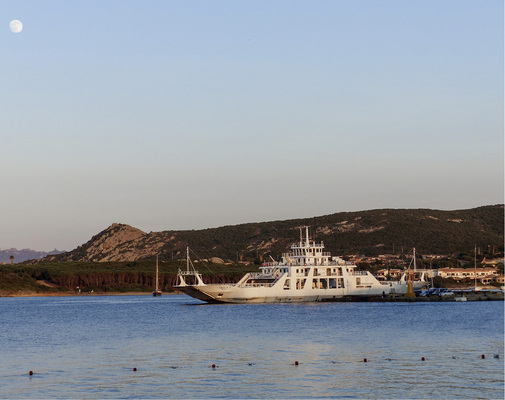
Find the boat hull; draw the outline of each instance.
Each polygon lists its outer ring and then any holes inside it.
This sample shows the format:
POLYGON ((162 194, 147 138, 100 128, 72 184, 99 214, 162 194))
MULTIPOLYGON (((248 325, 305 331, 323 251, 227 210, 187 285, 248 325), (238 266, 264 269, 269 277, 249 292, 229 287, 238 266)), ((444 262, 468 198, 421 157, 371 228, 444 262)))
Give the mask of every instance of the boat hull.
POLYGON ((303 290, 276 290, 270 287, 249 288, 237 287, 230 285, 209 284, 207 285, 190 285, 173 287, 175 289, 192 297, 208 303, 233 303, 237 304, 256 303, 291 303, 314 302, 334 302, 354 300, 364 300, 372 298, 378 298, 391 293, 400 294, 407 292, 399 287, 392 291, 387 288, 383 288, 372 290, 353 291, 352 295, 346 288, 337 289, 315 290, 311 289, 303 290))

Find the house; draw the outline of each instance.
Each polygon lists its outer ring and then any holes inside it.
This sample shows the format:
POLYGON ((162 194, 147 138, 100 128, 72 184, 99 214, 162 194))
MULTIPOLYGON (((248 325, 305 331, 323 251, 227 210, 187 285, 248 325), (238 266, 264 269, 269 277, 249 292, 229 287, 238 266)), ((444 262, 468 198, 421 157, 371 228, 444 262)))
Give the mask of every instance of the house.
POLYGON ((476 278, 483 283, 488 282, 499 275, 496 268, 488 267, 482 268, 442 268, 438 269, 438 276, 445 278, 451 278, 457 281, 465 279, 475 280, 476 278))
POLYGON ((402 275, 403 271, 402 269, 382 269, 377 271, 376 275, 379 280, 386 280, 388 275, 393 279, 396 280, 400 279, 401 275, 402 275))

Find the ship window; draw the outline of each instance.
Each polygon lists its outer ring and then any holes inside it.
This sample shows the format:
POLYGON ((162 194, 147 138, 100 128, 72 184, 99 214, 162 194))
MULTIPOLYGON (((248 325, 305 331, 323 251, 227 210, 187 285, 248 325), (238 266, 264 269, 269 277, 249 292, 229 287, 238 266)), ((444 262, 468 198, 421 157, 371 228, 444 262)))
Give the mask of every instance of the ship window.
POLYGON ((305 285, 307 279, 301 279, 301 289, 303 289, 305 285))
POLYGON ((290 281, 291 281, 290 279, 286 279, 284 285, 283 289, 285 290, 289 290, 290 288, 290 281))
POLYGON ((320 288, 323 289, 327 289, 328 285, 327 283, 327 279, 321 279, 320 282, 320 288))
POLYGON ((329 281, 329 286, 330 290, 331 288, 335 288, 337 287, 336 280, 335 278, 330 278, 329 281))

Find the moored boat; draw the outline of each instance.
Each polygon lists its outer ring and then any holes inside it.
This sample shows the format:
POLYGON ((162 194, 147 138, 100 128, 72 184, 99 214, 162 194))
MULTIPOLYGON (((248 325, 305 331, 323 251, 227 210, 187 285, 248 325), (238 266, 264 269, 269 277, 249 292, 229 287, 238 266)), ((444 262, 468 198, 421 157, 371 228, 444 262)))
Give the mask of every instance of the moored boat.
POLYGON ((247 273, 237 283, 229 284, 205 284, 201 274, 193 267, 187 251, 187 266, 186 270, 179 269, 175 289, 195 298, 210 303, 276 303, 336 301, 347 299, 363 299, 394 294, 406 294, 410 283, 416 289, 426 286, 427 282, 421 281, 412 282, 411 278, 407 278, 413 274, 406 274, 398 281, 380 281, 368 271, 357 270, 356 265, 323 251, 325 245, 310 240, 308 227, 305 227, 305 238, 301 228, 300 233, 300 242, 293 244, 290 251, 282 255, 282 261, 265 263, 260 267, 260 271, 247 273))
POLYGON ((248 272, 237 283, 225 284, 205 284, 201 275, 195 268, 190 259, 188 248, 186 270, 179 269, 175 289, 197 299, 210 303, 280 303, 330 301, 338 301, 344 299, 359 299, 396 294, 406 294, 410 284, 416 290, 428 285, 424 279, 412 281, 412 274, 405 273, 399 281, 380 281, 368 271, 359 271, 354 264, 346 261, 339 257, 332 257, 330 253, 324 251, 324 245, 310 240, 308 227, 305 227, 305 238, 300 228, 300 242, 293 244, 290 252, 283 254, 281 262, 273 261, 262 265, 259 272, 248 272))
POLYGON ((153 297, 161 297, 162 293, 162 292, 159 288, 159 277, 158 258, 158 254, 156 257, 156 272, 155 285, 155 289, 153 292, 153 297))

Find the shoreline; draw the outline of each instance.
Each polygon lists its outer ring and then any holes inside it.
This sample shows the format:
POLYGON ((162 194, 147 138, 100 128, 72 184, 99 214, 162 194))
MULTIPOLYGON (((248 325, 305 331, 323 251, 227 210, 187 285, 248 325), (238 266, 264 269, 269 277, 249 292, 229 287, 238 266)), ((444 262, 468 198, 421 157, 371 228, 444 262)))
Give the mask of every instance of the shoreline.
MULTIPOLYGON (((152 296, 152 292, 109 292, 77 293, 73 292, 63 293, 65 292, 57 293, 51 293, 29 292, 19 292, 13 293, 5 292, 0 292, 0 298, 5 297, 68 297, 72 297, 105 296, 152 296)), ((162 295, 173 295, 178 294, 175 292, 163 292, 162 295)))

